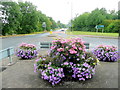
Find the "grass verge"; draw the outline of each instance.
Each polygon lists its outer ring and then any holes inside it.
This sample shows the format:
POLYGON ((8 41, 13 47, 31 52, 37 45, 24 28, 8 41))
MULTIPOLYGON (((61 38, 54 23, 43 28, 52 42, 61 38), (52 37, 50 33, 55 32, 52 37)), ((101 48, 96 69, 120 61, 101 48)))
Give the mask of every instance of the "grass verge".
POLYGON ((105 36, 114 37, 118 37, 119 35, 119 33, 104 33, 96 32, 98 33, 94 32, 90 32, 78 31, 71 31, 73 32, 67 31, 67 34, 72 35, 88 35, 101 36, 105 36))
POLYGON ((1 37, 13 37, 20 36, 31 35, 36 34, 47 33, 45 32, 33 32, 35 33, 26 34, 22 34, 12 35, 0 36, 1 37))

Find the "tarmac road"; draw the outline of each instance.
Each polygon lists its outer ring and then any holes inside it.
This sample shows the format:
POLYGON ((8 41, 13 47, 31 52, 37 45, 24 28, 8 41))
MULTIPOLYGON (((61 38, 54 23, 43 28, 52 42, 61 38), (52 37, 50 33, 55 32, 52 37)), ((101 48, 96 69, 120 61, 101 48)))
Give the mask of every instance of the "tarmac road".
POLYGON ((101 45, 113 45, 117 47, 118 49, 118 38, 108 37, 110 38, 106 37, 102 37, 94 36, 80 35, 68 35, 64 33, 57 33, 57 35, 65 38, 68 37, 79 37, 84 41, 88 43, 90 43, 90 50, 93 50, 96 46, 101 45))
MULTIPOLYGON (((16 37, 2 38, 2 49, 9 48, 7 47, 12 47, 16 48, 17 46, 23 42, 35 44, 38 48, 38 42, 42 40, 43 38, 43 42, 44 41, 43 37, 51 34, 49 33, 45 33, 43 34, 38 34, 23 36, 16 37)), ((117 39, 113 38, 106 38, 92 37, 87 37, 83 35, 68 35, 63 32, 64 31, 56 30, 58 31, 54 31, 53 34, 63 37, 76 37, 76 36, 81 38, 86 42, 90 43, 90 50, 91 50, 95 47, 102 44, 105 45, 113 45, 117 47, 118 47, 118 39, 116 38, 117 39)))

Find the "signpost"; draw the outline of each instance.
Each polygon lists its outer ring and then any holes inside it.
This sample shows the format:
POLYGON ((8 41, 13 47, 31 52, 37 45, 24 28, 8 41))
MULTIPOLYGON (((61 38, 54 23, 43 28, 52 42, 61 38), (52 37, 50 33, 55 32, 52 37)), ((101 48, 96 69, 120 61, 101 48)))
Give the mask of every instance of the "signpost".
POLYGON ((99 29, 102 29, 102 33, 103 33, 104 27, 104 25, 96 25, 95 28, 97 29, 96 32, 98 32, 98 28, 99 29))
POLYGON ((45 32, 46 28, 46 22, 44 22, 43 21, 42 26, 44 29, 45 32))

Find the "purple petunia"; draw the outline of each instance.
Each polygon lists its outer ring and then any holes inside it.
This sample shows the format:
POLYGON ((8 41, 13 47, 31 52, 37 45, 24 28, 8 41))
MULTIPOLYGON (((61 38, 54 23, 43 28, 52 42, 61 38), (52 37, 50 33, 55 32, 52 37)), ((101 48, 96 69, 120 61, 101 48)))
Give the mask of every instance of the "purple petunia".
POLYGON ((93 54, 96 55, 97 58, 101 61, 103 61, 114 62, 118 60, 118 55, 117 48, 113 46, 103 45, 98 46, 94 51, 93 49, 93 54))

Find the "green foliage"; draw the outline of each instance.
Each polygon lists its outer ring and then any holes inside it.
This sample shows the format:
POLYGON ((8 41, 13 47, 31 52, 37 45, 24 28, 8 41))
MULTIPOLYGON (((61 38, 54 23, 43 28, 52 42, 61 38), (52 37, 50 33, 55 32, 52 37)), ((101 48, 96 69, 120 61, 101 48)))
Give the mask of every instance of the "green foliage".
POLYGON ((66 28, 66 25, 61 23, 60 21, 57 22, 58 28, 66 28))
POLYGON ((113 10, 109 11, 109 14, 105 8, 98 9, 98 8, 94 10, 90 13, 87 12, 82 14, 82 15, 79 16, 74 19, 72 23, 73 24, 72 26, 74 31, 79 31, 77 30, 84 31, 91 31, 95 32, 96 31, 95 26, 98 25, 105 25, 105 29, 104 27, 105 32, 118 32, 118 29, 116 29, 120 26, 117 24, 117 21, 116 24, 114 21, 117 19, 118 15, 116 14, 120 12, 116 12, 113 10), (106 21, 109 20, 111 21, 106 21), (111 23, 112 22, 113 22, 115 23, 111 23))
POLYGON ((20 22, 18 21, 21 21, 22 17, 22 13, 20 12, 20 8, 17 3, 13 2, 2 2, 2 6, 3 5, 1 9, 3 17, 4 16, 6 16, 2 18, 3 27, 2 30, 3 28, 2 33, 3 35, 8 34, 16 34, 20 27, 20 22))
POLYGON ((24 2, 20 2, 18 3, 14 2, 10 1, 12 2, 2 2, 0 3, 1 7, 2 17, 1 15, 2 21, 2 26, 4 26, 0 29, 2 29, 2 35, 6 35, 11 34, 9 35, 16 34, 26 34, 31 33, 44 31, 46 29, 46 30, 55 29, 57 27, 57 23, 50 17, 48 17, 40 11, 36 10, 36 5, 35 7, 32 3, 28 2, 22 3, 24 2), (45 22, 46 22, 46 28, 44 28, 42 27, 42 23, 45 22))
MULTIPOLYGON (((75 19, 72 23, 73 23, 73 29, 76 30, 79 28, 80 29, 84 29, 82 28, 87 27, 87 21, 89 14, 90 13, 85 12, 87 13, 83 13, 83 14, 76 18, 75 19)), ((86 29, 85 28, 85 30, 86 30, 86 29)))
POLYGON ((57 23, 51 18, 53 17, 48 17, 51 23, 51 28, 53 29, 57 28, 57 23))
POLYGON ((114 21, 110 23, 107 27, 108 32, 112 32, 117 33, 119 32, 120 24, 120 20, 114 20, 114 21))

